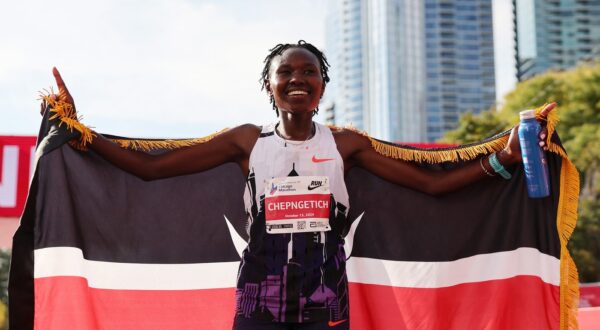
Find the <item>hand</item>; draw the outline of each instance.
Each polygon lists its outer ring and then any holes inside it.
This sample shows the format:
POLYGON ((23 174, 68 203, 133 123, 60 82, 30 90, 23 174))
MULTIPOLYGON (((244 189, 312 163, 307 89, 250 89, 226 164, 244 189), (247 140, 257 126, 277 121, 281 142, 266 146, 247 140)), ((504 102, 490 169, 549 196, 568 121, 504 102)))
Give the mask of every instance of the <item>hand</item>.
MULTIPOLYGON (((501 151, 497 155, 501 163, 507 166, 522 161, 522 157, 518 135, 518 125, 511 130, 508 142, 505 148, 501 151)), ((548 146, 546 140, 548 133, 546 125, 546 120, 550 112, 558 105, 554 102, 549 104, 542 109, 540 113, 543 121, 541 122, 542 128, 539 134, 539 144, 542 149, 546 151, 548 150, 548 146)))
MULTIPOLYGON (((67 88, 58 70, 54 66, 53 70, 53 74, 58 88, 58 94, 50 94, 50 98, 56 101, 62 101, 72 105, 74 111, 75 109, 75 104, 73 98, 67 88)), ((44 115, 48 105, 46 101, 42 99, 41 107, 40 111, 41 115, 44 115)))

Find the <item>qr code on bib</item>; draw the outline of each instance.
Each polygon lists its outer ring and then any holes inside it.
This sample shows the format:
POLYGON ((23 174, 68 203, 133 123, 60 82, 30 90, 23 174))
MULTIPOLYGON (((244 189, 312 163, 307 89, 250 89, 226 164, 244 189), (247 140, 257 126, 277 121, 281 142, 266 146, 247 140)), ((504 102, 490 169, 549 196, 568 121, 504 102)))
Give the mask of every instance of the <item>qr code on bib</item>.
POLYGON ((297 224, 297 228, 300 230, 302 230, 306 228, 306 222, 304 221, 299 221, 297 224))

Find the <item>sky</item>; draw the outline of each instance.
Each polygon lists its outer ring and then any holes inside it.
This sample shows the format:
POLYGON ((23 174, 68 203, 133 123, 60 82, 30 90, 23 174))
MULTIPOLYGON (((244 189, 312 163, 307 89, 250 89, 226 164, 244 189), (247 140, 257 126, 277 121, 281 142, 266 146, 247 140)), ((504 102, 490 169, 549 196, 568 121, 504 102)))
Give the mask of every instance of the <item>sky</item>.
MULTIPOLYGON (((92 1, 57 0, 22 0, 4 3, 0 12, 0 135, 36 135, 40 122, 38 92, 55 85, 51 71, 53 65, 58 68, 76 102, 76 107, 84 122, 100 132, 124 136, 178 138, 204 136, 225 128, 245 123, 263 124, 274 121, 275 117, 265 93, 260 90, 259 78, 268 49, 279 43, 304 39, 324 50, 326 0, 269 1, 265 0, 242 1, 226 0, 114 0, 92 1)), ((493 0, 496 61, 496 85, 499 102, 505 93, 515 86, 511 0, 493 0)))

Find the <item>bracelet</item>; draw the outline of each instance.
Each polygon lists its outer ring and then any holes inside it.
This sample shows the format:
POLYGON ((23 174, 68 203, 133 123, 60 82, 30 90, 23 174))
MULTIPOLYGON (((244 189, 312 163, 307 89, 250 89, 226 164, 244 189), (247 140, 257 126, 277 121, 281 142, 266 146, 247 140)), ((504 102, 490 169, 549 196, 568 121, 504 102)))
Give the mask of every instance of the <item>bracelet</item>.
POLYGON ((485 174, 491 177, 495 176, 495 174, 491 173, 484 167, 483 162, 483 157, 479 159, 479 162, 481 167, 485 174))
POLYGON ((497 174, 498 174, 502 177, 507 180, 511 178, 511 174, 504 168, 502 164, 498 161, 496 153, 491 154, 488 159, 491 166, 497 174))

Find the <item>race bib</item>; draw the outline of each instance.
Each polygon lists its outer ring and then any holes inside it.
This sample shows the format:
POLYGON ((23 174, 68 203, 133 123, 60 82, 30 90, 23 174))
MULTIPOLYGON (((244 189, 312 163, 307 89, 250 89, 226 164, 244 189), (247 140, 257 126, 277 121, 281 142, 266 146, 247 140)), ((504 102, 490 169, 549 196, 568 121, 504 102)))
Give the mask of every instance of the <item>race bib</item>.
POLYGON ((266 186, 265 197, 265 209, 266 231, 271 234, 304 232, 329 231, 330 196, 329 181, 327 176, 297 176, 295 177, 289 177, 275 178, 269 181, 266 186))

